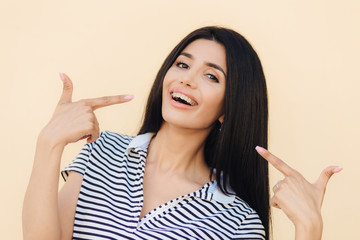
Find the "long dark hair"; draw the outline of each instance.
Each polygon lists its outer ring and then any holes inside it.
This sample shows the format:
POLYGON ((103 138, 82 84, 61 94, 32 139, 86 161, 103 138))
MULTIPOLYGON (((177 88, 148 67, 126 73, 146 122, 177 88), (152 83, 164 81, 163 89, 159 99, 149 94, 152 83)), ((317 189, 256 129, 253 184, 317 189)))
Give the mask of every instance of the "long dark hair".
POLYGON ((268 108, 266 83, 260 60, 255 51, 246 39, 238 33, 230 29, 210 26, 198 29, 192 32, 181 41, 170 53, 162 65, 156 77, 149 96, 142 126, 138 133, 157 132, 163 123, 162 112, 162 84, 165 75, 176 59, 186 46, 197 39, 204 39, 216 41, 225 47, 226 53, 227 72, 224 111, 224 119, 220 129, 220 122, 214 126, 206 140, 204 152, 205 160, 209 167, 216 170, 216 179, 224 193, 229 193, 229 187, 237 193, 235 194, 248 203, 259 215, 265 228, 267 240, 269 235, 269 224, 270 220, 268 166, 267 162, 259 156, 255 150, 257 145, 267 148, 268 128, 268 108))

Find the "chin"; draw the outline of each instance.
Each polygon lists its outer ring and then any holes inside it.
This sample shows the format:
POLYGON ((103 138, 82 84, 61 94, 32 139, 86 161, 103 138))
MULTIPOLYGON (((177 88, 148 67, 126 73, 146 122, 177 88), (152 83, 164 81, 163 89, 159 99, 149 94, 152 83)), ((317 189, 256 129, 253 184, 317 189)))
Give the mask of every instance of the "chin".
POLYGON ((165 114, 163 112, 163 115, 164 123, 169 126, 178 128, 182 128, 188 130, 197 130, 201 131, 206 130, 210 130, 212 129, 214 124, 212 124, 206 123, 202 121, 199 121, 199 119, 195 119, 189 118, 185 116, 179 116, 179 114, 169 114, 171 113, 165 114))

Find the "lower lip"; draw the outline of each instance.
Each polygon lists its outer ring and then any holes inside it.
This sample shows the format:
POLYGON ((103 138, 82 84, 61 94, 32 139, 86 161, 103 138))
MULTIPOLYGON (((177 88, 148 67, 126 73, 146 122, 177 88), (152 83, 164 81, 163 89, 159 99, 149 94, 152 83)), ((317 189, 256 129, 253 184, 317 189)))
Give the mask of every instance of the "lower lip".
POLYGON ((193 109, 195 107, 197 106, 192 106, 184 104, 174 100, 170 94, 170 104, 175 107, 181 109, 193 109))

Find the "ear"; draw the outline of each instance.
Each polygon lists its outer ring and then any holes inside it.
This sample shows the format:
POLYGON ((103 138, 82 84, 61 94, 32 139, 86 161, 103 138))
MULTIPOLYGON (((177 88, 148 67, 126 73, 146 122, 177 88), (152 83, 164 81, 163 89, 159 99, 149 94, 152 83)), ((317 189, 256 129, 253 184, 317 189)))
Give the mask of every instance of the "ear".
POLYGON ((222 125, 224 118, 224 114, 222 114, 218 119, 218 120, 222 125))

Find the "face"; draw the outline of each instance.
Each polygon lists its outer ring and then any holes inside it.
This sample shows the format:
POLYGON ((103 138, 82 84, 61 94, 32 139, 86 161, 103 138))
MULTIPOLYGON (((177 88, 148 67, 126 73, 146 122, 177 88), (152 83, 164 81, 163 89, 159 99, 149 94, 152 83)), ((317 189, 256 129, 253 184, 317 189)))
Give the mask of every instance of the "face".
POLYGON ((220 44, 214 41, 202 39, 198 39, 188 45, 181 53, 165 75, 163 83, 162 115, 165 121, 170 124, 185 128, 200 129, 211 129, 215 122, 219 119, 222 123, 224 108, 225 82, 226 80, 226 55, 225 48, 220 44))

